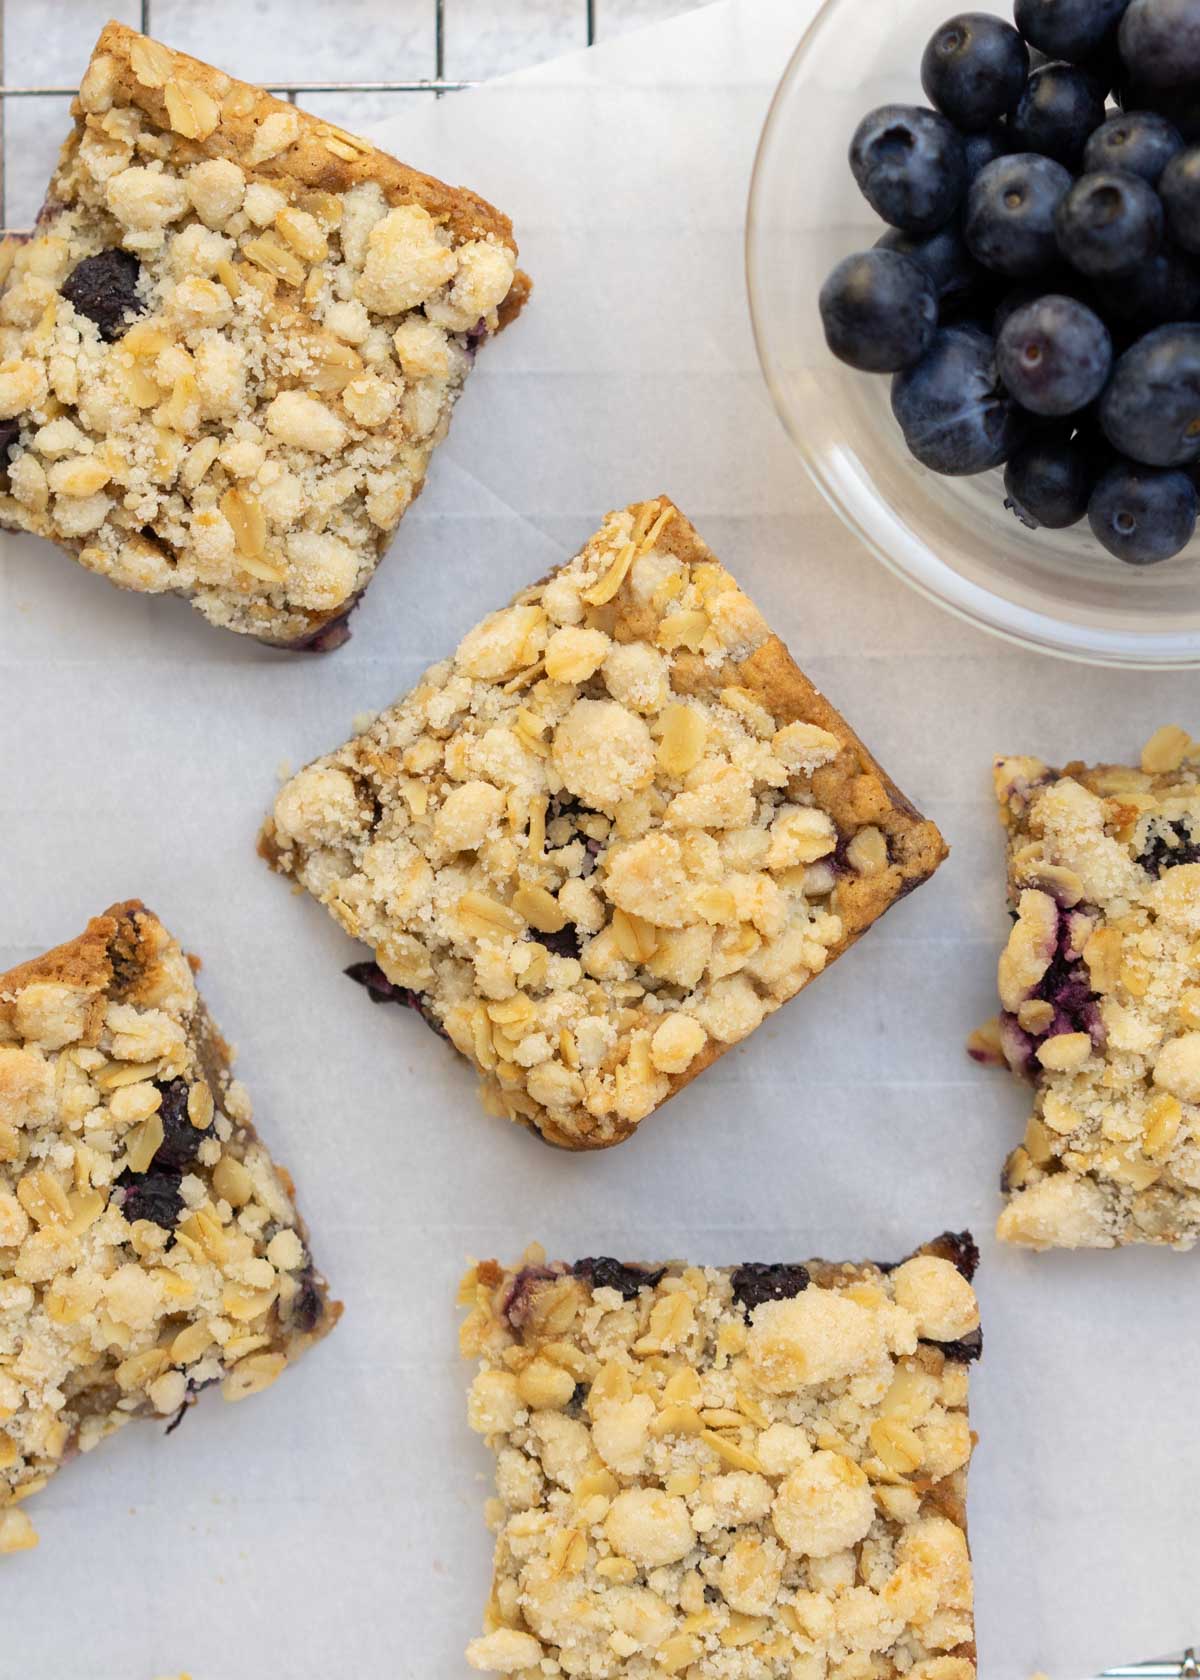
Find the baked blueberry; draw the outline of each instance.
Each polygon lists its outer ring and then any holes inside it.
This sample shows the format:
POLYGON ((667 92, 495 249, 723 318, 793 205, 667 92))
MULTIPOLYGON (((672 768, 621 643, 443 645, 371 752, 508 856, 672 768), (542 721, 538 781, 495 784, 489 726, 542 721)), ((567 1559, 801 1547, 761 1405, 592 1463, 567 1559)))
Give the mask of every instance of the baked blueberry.
POLYGON ((653 1269, 637 1265, 628 1265, 609 1257, 588 1257, 575 1261, 572 1270, 574 1275, 584 1281, 593 1289, 613 1289, 628 1300, 636 1299, 641 1289, 655 1287, 663 1275, 665 1268, 653 1269))
POLYGON ((1028 48, 1011 24, 989 13, 969 12, 958 14, 940 26, 928 42, 921 63, 922 86, 931 103, 962 130, 983 131, 998 121, 1019 98, 1029 72, 1028 48))
POLYGON ((1014 13, 1017 26, 1026 41, 1052 59, 1084 64, 1094 60, 1111 46, 1129 0, 1015 0, 1014 13))
POLYGON ((891 228, 878 240, 876 248, 901 253, 919 265, 932 280, 939 303, 944 306, 959 305, 971 296, 985 276, 970 254, 957 221, 953 221, 929 236, 912 235, 891 228))
POLYGON ((1088 511, 1089 524, 1098 541, 1117 558, 1132 565, 1149 565, 1175 556, 1187 546, 1194 534, 1197 518, 1197 494, 1190 476, 1181 470, 1153 470, 1132 462, 1119 462, 1101 477, 1092 495, 1088 511))
POLYGON ((1200 0, 1131 0, 1120 25, 1119 38, 1120 54, 1132 80, 1147 87, 1169 89, 1185 88, 1200 81, 1200 0))
POLYGON ((1170 233, 1177 244, 1191 253, 1200 253, 1200 147, 1195 147, 1178 153, 1167 165, 1160 180, 1158 188, 1170 233))
POLYGON ((1159 467, 1183 466, 1200 460, 1200 324, 1179 323, 1161 327, 1144 336, 1120 357, 1100 405, 1099 416, 1105 434, 1116 449, 1136 462, 1159 467))
POLYGON ((377 964, 369 959, 349 965, 343 973, 364 988, 370 1000, 375 1004, 392 1003, 411 1009, 419 1015, 430 1029, 442 1038, 448 1037, 444 1029, 430 1010, 424 995, 412 989, 391 982, 377 964))
POLYGON ((976 325, 961 324, 940 328, 928 353, 916 366, 893 377, 892 406, 910 452, 928 469, 950 476, 965 476, 993 469, 1008 459, 1023 442, 1027 423, 1020 410, 1000 384, 996 368, 994 340, 976 325))
POLYGON ((1008 119, 1014 145, 1022 150, 1039 153, 1073 169, 1080 164, 1089 136, 1104 120, 1104 89, 1092 75, 1072 64, 1053 62, 1033 71, 1008 119))
POLYGON ((834 355, 852 367, 869 372, 893 372, 912 365, 926 352, 938 324, 938 298, 932 278, 920 264, 900 252, 879 248, 845 258, 830 274, 820 292, 819 305, 827 343, 834 355))
POLYGON ((1004 479, 1007 506, 1027 528, 1065 529, 1084 519, 1096 478, 1095 457, 1086 440, 1065 429, 1035 436, 1006 463, 1004 479))
POLYGON ((125 1168, 115 1182, 122 1194, 118 1205, 125 1219, 132 1224, 140 1220, 147 1220, 168 1231, 174 1229, 184 1206, 180 1188, 181 1176, 178 1171, 153 1169, 143 1174, 136 1174, 125 1168))
POLYGON ((966 184, 966 163, 961 135, 946 118, 933 111, 915 106, 887 105, 868 114, 858 126, 850 146, 850 164, 857 185, 877 213, 888 223, 913 233, 931 233, 950 219, 962 200, 966 184))
POLYGON ((202 1140, 213 1135, 213 1124, 210 1116, 206 1126, 198 1129, 192 1122, 188 1107, 190 1087, 185 1079, 177 1078, 166 1084, 158 1084, 162 1099, 158 1113, 163 1129, 163 1139, 153 1159, 152 1168, 168 1168, 181 1172, 187 1170, 196 1156, 202 1140))
POLYGON ((127 331, 134 317, 146 311, 146 302, 138 295, 138 283, 141 273, 140 263, 133 253, 114 246, 80 261, 62 283, 61 294, 76 310, 96 324, 102 340, 115 342, 127 331))
POLYGON ((1014 279, 1030 278, 1052 267, 1060 257, 1054 228, 1056 211, 1072 185, 1070 172, 1054 160, 1025 151, 1003 157, 984 167, 969 188, 964 229, 966 242, 974 258, 996 272, 1014 279))
POLYGON ((808 1288, 811 1280, 807 1268, 802 1265, 744 1263, 731 1273, 732 1295, 749 1313, 764 1302, 794 1298, 808 1288))
POLYGON ((1000 123, 986 130, 965 134, 963 138, 964 155, 966 160, 968 185, 987 164, 1011 151, 1011 139, 1005 124, 1000 123))
POLYGON ((1142 329, 1193 318, 1200 305, 1200 271, 1187 255, 1169 244, 1138 268, 1118 277, 1096 277, 1093 282, 1097 300, 1109 322, 1142 329))
POLYGON ((1113 359, 1112 340, 1101 318, 1075 298, 1052 294, 1024 305, 1010 315, 997 338, 997 366, 1004 385, 1025 410, 1038 415, 1060 417, 1079 412, 1099 395, 1109 377, 1113 359))
POLYGON ((1129 111, 1114 115, 1092 133, 1084 150, 1083 167, 1086 173, 1117 171, 1138 176, 1152 186, 1156 185, 1168 163, 1184 146, 1183 138, 1173 124, 1164 117, 1153 111, 1129 111))
POLYGON ((1081 175, 1057 208, 1055 223, 1057 241, 1062 254, 1076 270, 1091 277, 1124 274, 1149 260, 1162 247, 1164 232, 1163 205, 1154 189, 1138 176, 1109 172, 1081 175))

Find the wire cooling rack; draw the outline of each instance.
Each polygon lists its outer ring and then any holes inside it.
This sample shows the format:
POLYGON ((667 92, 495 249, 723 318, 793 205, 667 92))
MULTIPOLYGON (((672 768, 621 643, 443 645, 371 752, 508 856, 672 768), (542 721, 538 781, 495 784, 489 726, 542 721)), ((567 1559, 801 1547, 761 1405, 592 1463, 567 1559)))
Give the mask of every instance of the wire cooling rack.
MULTIPOLYGON (((292 102, 300 94, 381 94, 442 96, 478 85, 476 81, 445 77, 446 11, 453 0, 431 0, 434 13, 434 55, 431 75, 425 78, 386 80, 298 80, 263 83, 269 91, 292 102)), ((9 85, 5 79, 3 4, 0 0, 0 234, 29 231, 7 226, 7 196, 5 166, 5 113, 9 99, 67 98, 76 92, 74 85, 9 85)), ((1107 1669, 1093 1680, 1200 1680, 1200 1659, 1191 1647, 1180 1656, 1107 1669)), ((597 40, 597 15, 599 0, 564 0, 582 7, 588 47, 597 40)), ((139 29, 144 33, 153 34, 153 0, 140 0, 139 29)))
MULTIPOLYGON (((386 80, 298 80, 282 83, 267 81, 264 86, 277 96, 294 101, 299 94, 423 94, 437 97, 478 85, 473 81, 445 77, 446 11, 453 0, 430 0, 434 13, 434 56, 431 76, 425 78, 386 80)), ((5 113, 9 99, 69 98, 77 91, 73 85, 9 85, 5 78, 3 23, 3 7, 0 3, 0 234, 29 231, 8 226, 5 163, 5 113)), ((582 10, 588 47, 597 40, 597 11, 599 0, 564 0, 564 4, 578 4, 582 10)), ((140 0, 139 27, 142 33, 153 34, 153 0, 140 0)))

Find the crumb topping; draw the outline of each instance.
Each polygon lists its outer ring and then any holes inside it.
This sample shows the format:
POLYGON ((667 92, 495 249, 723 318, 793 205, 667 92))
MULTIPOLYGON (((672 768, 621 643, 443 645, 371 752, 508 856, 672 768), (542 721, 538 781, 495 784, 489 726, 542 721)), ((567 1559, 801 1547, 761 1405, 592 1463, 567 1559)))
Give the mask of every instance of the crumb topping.
POLYGON ((975 1252, 966 1235, 942 1238, 897 1268, 829 1263, 719 1270, 673 1264, 652 1270, 605 1260, 549 1265, 536 1247, 514 1271, 484 1261, 463 1280, 463 1351, 480 1363, 468 1404, 469 1422, 496 1454, 496 1493, 487 1514, 498 1539, 484 1633, 467 1648, 472 1668, 532 1680, 546 1674, 650 1680, 666 1674, 693 1680, 975 1680, 971 1571, 965 1529, 966 1472, 973 1441, 967 1418, 968 1362, 978 1352, 978 1310, 969 1278, 975 1252))
POLYGON ((939 834, 899 796, 840 718, 807 683, 750 601, 670 502, 663 497, 610 515, 579 556, 466 634, 455 653, 344 747, 305 768, 279 792, 263 844, 273 865, 301 881, 352 935, 367 941, 387 982, 421 996, 423 1009, 482 1073, 488 1109, 534 1126, 553 1141, 586 1148, 618 1142, 677 1088, 796 993, 900 895, 932 873, 944 851, 939 834))
POLYGON ((279 642, 298 641, 354 604, 424 475, 479 346, 524 297, 509 225, 489 205, 404 168, 363 141, 120 25, 106 26, 73 106, 77 126, 65 147, 33 239, 0 245, 0 464, 0 520, 58 542, 90 569, 131 590, 183 592, 214 624, 279 642))
POLYGON ((178 1414, 200 1389, 220 1381, 225 1398, 236 1401, 270 1386, 291 1359, 332 1326, 340 1309, 326 1300, 324 1280, 315 1272, 287 1178, 256 1138, 248 1094, 229 1072, 230 1053, 203 1009, 188 959, 152 913, 130 902, 95 919, 80 939, 0 978, 0 1554, 35 1544, 36 1536, 18 1502, 35 1493, 74 1450, 88 1450, 134 1416, 178 1414))
POLYGON ((1014 923, 998 968, 1002 1015, 973 1046, 979 1059, 1002 1060, 1036 1084, 1035 1109, 1022 1144, 1011 1154, 1004 1175, 1010 1202, 999 1220, 1001 1237, 1031 1246, 1106 1247, 1133 1241, 1191 1247, 1200 1235, 1200 746, 1178 727, 1166 727, 1147 744, 1139 767, 1071 765, 1059 772, 1032 758, 1000 759, 995 768, 996 790, 1008 836, 1008 875, 1014 923))

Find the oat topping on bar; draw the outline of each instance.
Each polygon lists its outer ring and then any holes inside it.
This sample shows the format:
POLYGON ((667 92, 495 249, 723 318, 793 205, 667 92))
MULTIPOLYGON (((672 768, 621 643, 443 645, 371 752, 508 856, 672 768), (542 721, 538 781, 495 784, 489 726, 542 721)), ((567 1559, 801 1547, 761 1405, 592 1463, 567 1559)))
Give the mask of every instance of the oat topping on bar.
POLYGON ((113 22, 103 31, 73 107, 75 120, 33 239, 0 245, 0 522, 51 539, 111 582, 138 591, 183 593, 215 624, 280 644, 331 645, 423 479, 480 343, 518 311, 527 291, 508 220, 478 197, 421 175, 334 126, 113 22))
POLYGON ((496 1492, 487 1513, 498 1540, 484 1632, 466 1652, 473 1669, 536 1680, 549 1673, 619 1680, 973 1680, 976 1670, 964 1496, 972 1439, 967 1412, 969 1362, 979 1352, 979 1315, 970 1280, 978 1254, 966 1233, 941 1238, 897 1267, 823 1262, 718 1270, 674 1264, 645 1268, 598 1260, 549 1265, 535 1248, 514 1271, 484 1261, 463 1280, 463 1351, 480 1362, 469 1400, 468 1419, 496 1454, 496 1492))
POLYGON ((455 653, 345 746, 301 771, 279 793, 262 845, 273 866, 299 880, 376 958, 352 971, 374 998, 413 1002, 483 1074, 486 1105, 568 1147, 600 1147, 622 1140, 654 1109, 797 992, 901 896, 932 874, 945 852, 939 833, 898 792, 843 720, 803 676, 756 609, 670 501, 663 497, 610 515, 579 556, 466 634, 455 653))
POLYGON ((153 914, 133 900, 94 919, 81 937, 0 977, 0 1554, 27 1549, 37 1539, 21 1505, 77 1450, 85 1451, 137 1415, 168 1419, 211 1383, 235 1401, 269 1387, 289 1363, 332 1326, 340 1312, 314 1267, 286 1171, 272 1161, 255 1134, 247 1091, 230 1073, 231 1053, 199 1000, 189 960, 153 914))
POLYGON ((1014 923, 998 969, 1002 1015, 971 1046, 978 1060, 1002 1060, 1036 1085, 1035 1107, 1022 1144, 1010 1156, 1003 1179, 1010 1199, 998 1226, 1002 1239, 1035 1247, 1106 1247, 1138 1241, 1191 1247, 1200 1235, 1200 745, 1178 727, 1165 727, 1148 742, 1138 767, 1073 764, 1058 772, 1035 758, 1001 758, 995 766, 996 792, 1007 833, 1009 894, 1014 923))

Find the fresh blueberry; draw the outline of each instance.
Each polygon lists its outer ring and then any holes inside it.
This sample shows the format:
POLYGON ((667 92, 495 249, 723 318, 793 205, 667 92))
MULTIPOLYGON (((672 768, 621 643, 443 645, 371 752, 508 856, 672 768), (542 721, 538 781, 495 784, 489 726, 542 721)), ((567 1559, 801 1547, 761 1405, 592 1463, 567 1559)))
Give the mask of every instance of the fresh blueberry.
POLYGON ((921 265, 908 256, 892 250, 877 249, 847 257, 835 268, 820 291, 819 305, 827 343, 833 354, 846 364, 866 372, 894 372, 917 362, 929 347, 937 327, 938 299, 933 280, 921 265))
POLYGON ((857 185, 877 213, 888 223, 913 233, 931 233, 947 222, 961 203, 966 184, 966 163, 961 136, 943 116, 930 110, 914 106, 888 105, 869 113, 858 126, 850 146, 850 163, 857 185))
POLYGON ((1119 35, 1120 54, 1132 80, 1151 88, 1183 88, 1200 81, 1200 0, 1131 0, 1122 20, 1119 35))
POLYGON ((1014 14, 1017 26, 1026 41, 1053 59, 1083 64, 1093 60, 1111 45, 1129 0, 1015 0, 1014 14))
POLYGON ((1193 254, 1200 253, 1200 147, 1193 147, 1176 155, 1166 167, 1158 185, 1170 232, 1177 244, 1193 254))
POLYGON ((1119 358, 1100 405, 1100 421, 1106 436, 1117 451, 1144 465, 1177 468, 1200 460, 1200 325, 1183 323, 1163 326, 1145 335, 1119 358))
POLYGON ((1200 306, 1200 272, 1186 255, 1171 246, 1167 246, 1139 268, 1123 276, 1112 278, 1097 277, 1094 283, 1097 299, 1110 322, 1143 328, 1194 318, 1200 306))
POLYGON ((965 227, 966 243, 976 259, 994 271, 1014 279, 1029 278, 1051 267, 1059 258, 1054 221, 1059 204, 1071 188, 1071 175, 1062 165, 1049 158, 1026 152, 1005 156, 986 166, 972 183, 968 194, 965 227))
POLYGON ((146 305, 137 291, 141 270, 137 257, 133 253, 113 247, 81 260, 62 283, 61 294, 81 314, 94 322, 102 339, 111 343, 123 336, 131 323, 130 318, 144 312, 146 305))
POLYGON ((176 1078, 168 1083, 156 1085, 163 1097, 158 1112, 163 1128, 163 1139, 153 1159, 152 1168, 169 1168, 179 1172, 186 1171, 194 1159, 203 1140, 213 1135, 213 1124, 211 1119, 205 1129, 199 1129, 192 1124, 188 1109, 189 1085, 183 1078, 176 1078))
POLYGON ((370 1000, 375 1004, 394 1003, 416 1012, 430 1029, 444 1039, 448 1035, 432 1011, 424 994, 390 981, 379 966, 369 959, 349 965, 343 972, 356 983, 364 987, 370 1000))
POLYGON ((744 1263, 733 1271, 731 1278, 733 1298, 749 1313, 765 1302, 794 1298, 808 1288, 811 1280, 807 1268, 801 1265, 754 1263, 744 1263))
POLYGON ((1156 818, 1137 859, 1146 870, 1157 878, 1167 869, 1181 865, 1200 862, 1200 821, 1186 817, 1170 822, 1156 818))
POLYGON ((994 340, 975 325, 962 324, 940 328, 928 353, 916 366, 893 377, 892 406, 910 452, 928 469, 950 476, 971 475, 1000 466, 1022 443, 1026 424, 1018 408, 1000 386, 996 369, 994 340))
POLYGON ((1113 352, 1111 336, 1100 317, 1076 299, 1051 293, 1016 310, 1006 321, 997 340, 997 366, 1004 385, 1021 406, 1033 414, 1058 417, 1080 412, 1100 394, 1112 370, 1113 352))
POLYGON ((1088 512, 1089 524, 1098 541, 1117 558, 1131 565, 1149 565, 1173 557, 1187 547, 1194 533, 1197 519, 1197 493, 1190 477, 1180 470, 1151 470, 1131 462, 1121 462, 1104 474, 1092 494, 1088 512))
POLYGON ((1093 452, 1084 440, 1065 430, 1035 437, 1013 456, 1005 467, 1006 505, 1027 528, 1065 529, 1076 524, 1085 517, 1096 476, 1093 452))
POLYGON ((1018 99, 1029 73, 1028 48, 1013 26, 989 13, 969 12, 959 14, 941 25, 927 44, 921 63, 922 86, 931 103, 960 128, 969 131, 986 130, 999 120, 1018 99))
POLYGON ((1105 121, 1103 88, 1090 74, 1071 64, 1054 62, 1033 71, 1008 120, 1014 145, 1023 151, 1039 153, 1073 169, 1079 166, 1090 134, 1105 121))
POLYGON ((584 1281, 593 1289, 613 1289, 629 1300, 636 1299, 641 1288, 654 1288, 664 1274, 665 1268, 653 1269, 637 1265, 628 1265, 609 1257, 588 1257, 576 1261, 572 1269, 574 1275, 584 1281))
POLYGON ((1093 132, 1084 151, 1083 168, 1089 174, 1117 171, 1138 176, 1152 186, 1156 185, 1168 163, 1185 145, 1178 130, 1164 117, 1152 111, 1131 111, 1114 115, 1093 132))
POLYGON ((983 131, 965 134, 963 139, 964 153, 966 160, 968 185, 986 165, 1007 154, 1011 149, 1011 140, 1006 126, 1002 123, 983 131))
POLYGON ((983 274, 969 253, 959 225, 953 221, 932 235, 916 236, 891 228, 877 242, 877 249, 899 252, 918 264, 931 277, 940 305, 957 307, 976 291, 983 274))
POLYGON ((1123 274, 1147 262, 1162 246, 1164 233, 1163 206, 1155 190, 1139 177, 1112 172, 1081 175, 1060 204, 1055 219, 1057 241, 1062 254, 1077 270, 1091 277, 1123 274))
POLYGON ((181 1174, 172 1170, 151 1170, 143 1174, 136 1174, 126 1168, 116 1179, 117 1188, 123 1193, 119 1205, 124 1218, 131 1224, 145 1219, 168 1231, 174 1229, 184 1205, 180 1188, 181 1174))

